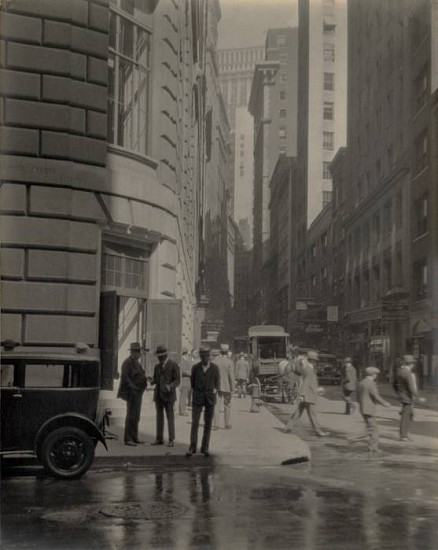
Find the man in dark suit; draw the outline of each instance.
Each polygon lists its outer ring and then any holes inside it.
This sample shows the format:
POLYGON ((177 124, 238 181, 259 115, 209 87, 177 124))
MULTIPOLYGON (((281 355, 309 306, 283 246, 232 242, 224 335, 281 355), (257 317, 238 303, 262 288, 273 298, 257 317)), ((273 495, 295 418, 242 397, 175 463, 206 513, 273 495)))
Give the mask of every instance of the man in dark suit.
POLYGON ((130 343, 130 355, 122 364, 121 376, 119 388, 117 396, 127 402, 127 411, 125 421, 124 441, 125 445, 132 446, 144 443, 138 439, 138 426, 140 418, 142 399, 143 394, 147 386, 147 382, 144 370, 139 361, 142 349, 140 343, 130 343))
POLYGON ((156 440, 150 445, 164 445, 164 440, 163 436, 164 428, 164 410, 166 413, 168 427, 169 441, 168 446, 173 448, 175 436, 174 405, 176 398, 176 388, 180 382, 180 378, 179 367, 177 363, 168 358, 168 353, 165 346, 159 345, 156 350, 156 353, 159 363, 155 366, 152 384, 155 385, 154 394, 154 400, 156 408, 156 440))
POLYGON ((424 399, 419 397, 415 374, 414 375, 413 369, 416 361, 412 355, 404 355, 401 364, 396 374, 393 386, 398 396, 402 406, 400 414, 400 441, 408 441, 408 434, 410 425, 413 418, 414 405, 415 399, 423 403, 424 399))
POLYGON ((210 361, 210 349, 203 346, 200 350, 200 355, 201 361, 193 366, 191 376, 192 398, 192 423, 189 449, 185 455, 189 457, 197 451, 197 445, 199 422, 202 410, 204 407, 204 429, 201 447, 201 451, 207 458, 209 455, 209 445, 211 429, 216 401, 217 394, 220 388, 220 376, 218 366, 210 361))

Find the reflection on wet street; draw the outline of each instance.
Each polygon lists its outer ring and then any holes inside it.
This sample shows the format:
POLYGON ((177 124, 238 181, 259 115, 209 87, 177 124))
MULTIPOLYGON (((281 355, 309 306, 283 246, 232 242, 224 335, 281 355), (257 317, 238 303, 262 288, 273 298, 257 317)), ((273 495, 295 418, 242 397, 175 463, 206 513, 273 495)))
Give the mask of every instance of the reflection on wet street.
POLYGON ((6 549, 79 549, 102 548, 120 549, 141 548, 269 549, 286 548, 311 549, 315 548, 433 549, 438 538, 438 514, 437 469, 433 467, 418 469, 412 465, 395 468, 368 462, 347 465, 340 462, 338 468, 324 473, 324 466, 281 467, 256 469, 200 467, 185 470, 180 468, 121 472, 95 471, 78 481, 65 482, 46 477, 16 477, 2 481, 2 544, 6 549))

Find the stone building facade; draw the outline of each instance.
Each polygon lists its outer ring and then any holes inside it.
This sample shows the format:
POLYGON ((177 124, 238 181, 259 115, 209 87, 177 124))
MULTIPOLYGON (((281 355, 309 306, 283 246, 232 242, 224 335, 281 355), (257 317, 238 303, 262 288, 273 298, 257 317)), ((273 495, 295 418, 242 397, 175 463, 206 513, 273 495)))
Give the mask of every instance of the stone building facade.
MULTIPOLYGON (((197 2, 96 0, 42 1, 15 0, 2 5, 1 107, 2 119, 1 199, 2 217, 2 284, 3 288, 2 337, 16 339, 23 347, 67 347, 81 340, 101 354, 103 385, 109 389, 131 341, 138 340, 151 347, 164 342, 176 358, 182 345, 191 347, 200 331, 195 290, 200 278, 199 263, 200 225, 204 179, 204 86, 203 75, 205 56, 204 4, 197 2)), ((148 354, 144 359, 149 363, 154 359, 148 354)))

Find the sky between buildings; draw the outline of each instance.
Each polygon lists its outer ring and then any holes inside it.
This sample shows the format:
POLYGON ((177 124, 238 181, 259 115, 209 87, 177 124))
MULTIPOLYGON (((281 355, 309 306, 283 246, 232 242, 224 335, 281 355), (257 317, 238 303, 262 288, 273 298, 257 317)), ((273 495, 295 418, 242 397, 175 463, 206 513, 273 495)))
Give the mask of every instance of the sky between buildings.
POLYGON ((297 0, 220 0, 222 16, 218 29, 218 49, 235 48, 250 46, 264 46, 267 29, 289 26, 293 27, 298 25, 297 0))

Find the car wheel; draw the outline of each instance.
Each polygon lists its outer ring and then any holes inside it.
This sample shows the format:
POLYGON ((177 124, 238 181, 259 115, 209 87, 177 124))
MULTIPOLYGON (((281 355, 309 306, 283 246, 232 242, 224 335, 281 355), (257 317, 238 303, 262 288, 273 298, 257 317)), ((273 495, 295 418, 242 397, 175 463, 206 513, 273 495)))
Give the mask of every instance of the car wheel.
POLYGON ((40 454, 42 462, 49 472, 56 477, 64 479, 74 479, 80 477, 88 470, 92 463, 94 456, 94 445, 92 440, 87 433, 78 428, 65 426, 57 429, 47 435, 41 446, 40 454))

